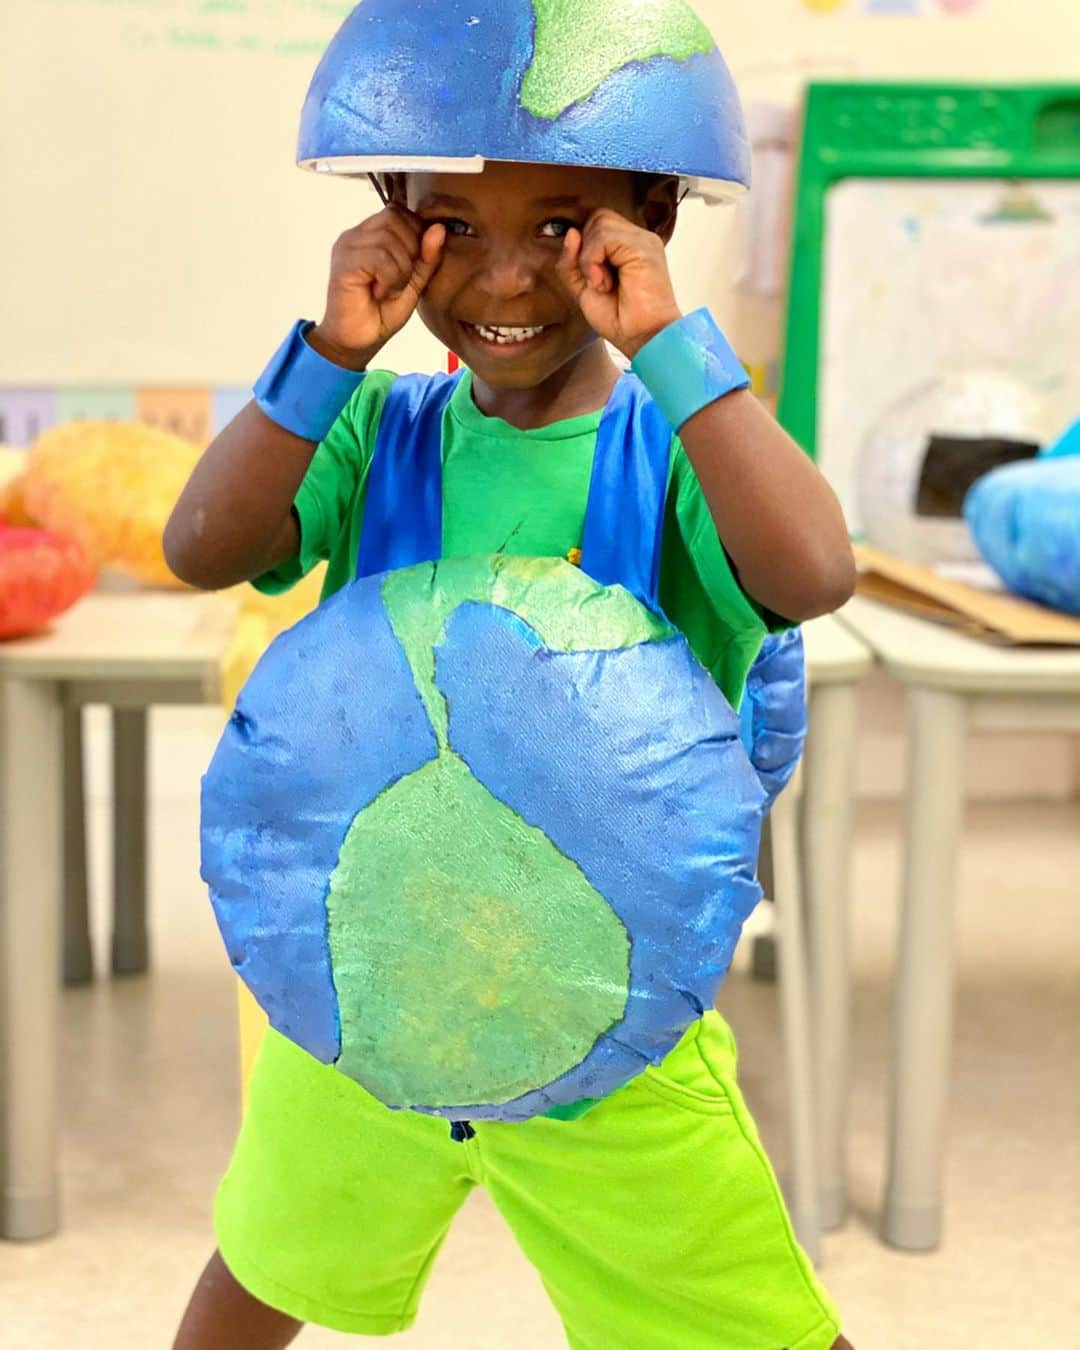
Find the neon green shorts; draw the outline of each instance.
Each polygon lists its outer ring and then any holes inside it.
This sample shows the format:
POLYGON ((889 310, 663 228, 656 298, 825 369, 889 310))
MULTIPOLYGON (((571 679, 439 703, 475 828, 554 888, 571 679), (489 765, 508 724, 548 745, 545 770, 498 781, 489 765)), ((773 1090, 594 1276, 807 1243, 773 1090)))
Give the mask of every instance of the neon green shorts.
POLYGON ((835 1313, 794 1238, 776 1182, 735 1082, 735 1047, 730 1031, 712 1012, 691 1029, 669 1057, 574 1123, 540 1117, 523 1124, 477 1123, 474 1141, 453 1143, 446 1121, 387 1109, 334 1069, 326 1069, 274 1032, 267 1037, 252 1074, 248 1111, 228 1173, 219 1189, 215 1215, 220 1252, 236 1279, 258 1299, 297 1318, 352 1333, 386 1336, 413 1323, 426 1279, 455 1214, 474 1185, 485 1186, 544 1282, 576 1350, 829 1350, 840 1331, 835 1313))

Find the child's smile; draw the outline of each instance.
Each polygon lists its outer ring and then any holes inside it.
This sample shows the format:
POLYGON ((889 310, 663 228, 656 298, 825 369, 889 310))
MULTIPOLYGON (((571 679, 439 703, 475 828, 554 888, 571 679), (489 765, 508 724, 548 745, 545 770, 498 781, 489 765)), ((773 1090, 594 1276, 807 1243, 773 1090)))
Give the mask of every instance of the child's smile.
POLYGON ((515 326, 462 322, 460 326, 465 334, 466 343, 476 343, 493 359, 513 359, 526 352, 532 352, 553 336, 556 325, 552 324, 525 326, 515 326))

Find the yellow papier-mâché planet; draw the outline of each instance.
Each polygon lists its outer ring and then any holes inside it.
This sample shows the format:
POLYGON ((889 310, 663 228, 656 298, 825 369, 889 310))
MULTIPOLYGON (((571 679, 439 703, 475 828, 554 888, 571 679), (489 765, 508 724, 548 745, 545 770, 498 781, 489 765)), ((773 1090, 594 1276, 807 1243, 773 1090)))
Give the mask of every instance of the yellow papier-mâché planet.
POLYGON ((179 586, 165 561, 162 540, 165 524, 201 453, 197 446, 171 434, 150 427, 128 423, 82 422, 57 426, 45 432, 31 447, 21 495, 28 517, 44 528, 77 540, 100 568, 119 571, 151 585, 179 586))

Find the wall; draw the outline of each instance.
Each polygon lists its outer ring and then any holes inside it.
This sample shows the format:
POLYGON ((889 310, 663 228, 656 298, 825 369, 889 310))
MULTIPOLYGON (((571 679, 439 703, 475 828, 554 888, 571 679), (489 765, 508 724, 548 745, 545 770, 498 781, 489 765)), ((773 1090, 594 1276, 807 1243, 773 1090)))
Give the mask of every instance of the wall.
MULTIPOLYGON (((292 162, 299 108, 318 51, 349 7, 346 0, 36 0, 0 6, 0 50, 5 54, 0 106, 4 153, 0 160, 0 289, 9 321, 0 332, 0 384, 100 384, 133 379, 145 384, 248 383, 264 359, 267 343, 296 313, 314 313, 322 303, 328 252, 336 235, 372 210, 373 197, 357 183, 319 180, 296 171, 292 162)), ((986 0, 977 17, 893 18, 858 14, 859 0, 834 15, 815 15, 799 0, 701 0, 698 7, 717 35, 748 97, 794 98, 807 75, 1061 79, 1080 73, 1076 0, 986 0)), ((731 216, 697 206, 687 212, 672 258, 683 295, 706 298, 730 325, 731 216)), ((400 366, 431 364, 438 352, 419 330, 398 345, 400 366)))
POLYGON ((805 73, 828 78, 969 79, 979 81, 1076 79, 1080 74, 1080 11, 1072 0, 987 0, 965 17, 945 13, 937 0, 923 0, 926 17, 897 17, 866 13, 864 0, 850 0, 831 14, 814 13, 803 0, 755 0, 749 4, 735 4, 728 0, 696 0, 695 8, 706 19, 728 57, 743 90, 755 95, 788 95, 797 89, 805 73))
MULTIPOLYGON (((330 248, 337 235, 374 209, 374 199, 363 186, 300 174, 291 163, 298 113, 317 53, 349 6, 336 0, 37 0, 0 5, 0 128, 0 288, 5 322, 0 327, 0 385, 248 385, 293 317, 320 314, 330 248)), ((796 103, 801 85, 810 77, 1003 80, 1080 79, 1080 4, 1075 0, 986 0, 976 16, 907 18, 864 15, 858 0, 830 15, 812 14, 801 0, 696 0, 729 59, 746 97, 796 103)), ((779 304, 737 296, 730 285, 738 254, 734 214, 693 204, 685 211, 671 259, 683 304, 710 303, 750 361, 775 357, 779 304)), ((1073 766, 1065 749, 1001 740, 973 748, 973 785, 978 792, 1061 793, 1069 786, 1073 766)), ((895 791, 902 748, 898 699, 885 687, 869 696, 860 778, 867 791, 895 791)), ((386 354, 396 368, 435 368, 443 353, 416 324, 386 354)))

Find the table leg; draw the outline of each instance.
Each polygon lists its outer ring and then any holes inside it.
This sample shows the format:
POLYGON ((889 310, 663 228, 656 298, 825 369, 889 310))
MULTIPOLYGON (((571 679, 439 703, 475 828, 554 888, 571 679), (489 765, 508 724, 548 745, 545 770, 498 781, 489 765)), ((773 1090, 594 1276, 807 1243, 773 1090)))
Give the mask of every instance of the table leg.
POLYGON ((846 1216, 846 1130, 850 1065, 850 899, 856 698, 853 684, 811 685, 809 727, 804 770, 803 820, 803 853, 810 955, 821 1185, 822 1223, 827 1230, 837 1228, 846 1216))
POLYGON ((966 711, 963 697, 943 690, 915 687, 909 690, 910 728, 905 852, 894 1020, 894 1048, 891 1082, 888 1171, 882 1234, 891 1245, 910 1250, 930 1250, 940 1243, 942 1224, 944 1140, 951 1052, 954 987, 953 931, 955 858, 963 811, 966 711))
POLYGON ((776 800, 770 818, 770 845, 777 930, 779 988, 785 1057, 792 1166, 792 1222, 799 1240, 811 1261, 817 1264, 821 1256, 818 1164, 812 1030, 799 858, 797 807, 793 786, 776 800))
POLYGON ((56 1230, 60 1219, 56 1163, 57 1126, 56 1091, 62 891, 61 867, 62 715, 59 693, 53 683, 0 679, 0 1236, 18 1239, 43 1238, 56 1230))
MULTIPOLYGON (((773 983, 777 981, 778 963, 775 916, 775 906, 773 906, 773 931, 757 935, 752 941, 750 973, 754 980, 773 983)), ((766 816, 763 823, 758 865, 758 879, 763 891, 766 903, 772 905, 775 893, 770 817, 766 816)))
POLYGON ((84 745, 81 706, 66 707, 63 714, 63 792, 64 878, 63 978, 66 985, 82 985, 92 981, 94 974, 92 943, 89 925, 89 892, 88 887, 84 745))
POLYGON ((140 974, 147 970, 149 960, 147 924, 147 760, 147 711, 143 708, 117 708, 113 710, 114 882, 114 923, 112 941, 112 971, 117 975, 140 974))

